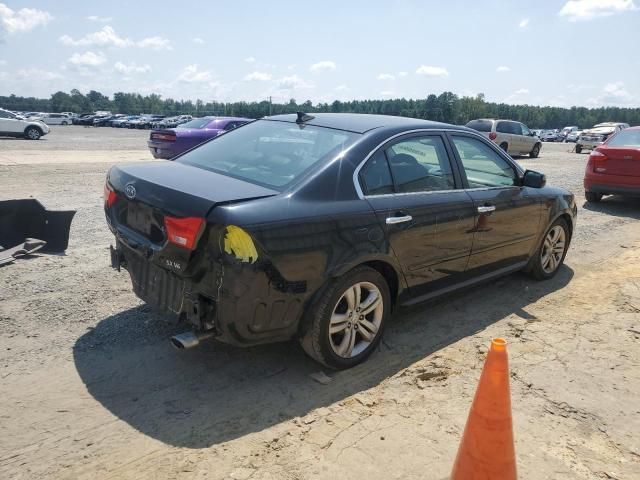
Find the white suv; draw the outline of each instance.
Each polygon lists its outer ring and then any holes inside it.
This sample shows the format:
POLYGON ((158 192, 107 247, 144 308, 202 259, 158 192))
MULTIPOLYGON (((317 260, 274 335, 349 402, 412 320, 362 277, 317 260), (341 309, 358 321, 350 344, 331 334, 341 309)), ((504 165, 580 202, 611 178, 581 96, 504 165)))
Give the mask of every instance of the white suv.
POLYGON ((39 120, 26 120, 4 109, 0 109, 0 136, 6 136, 23 137, 33 140, 37 140, 42 136, 48 134, 50 130, 46 124, 39 120))
POLYGON ((480 119, 467 122, 466 127, 474 129, 495 142, 504 150, 511 155, 522 155, 527 154, 533 158, 538 157, 542 144, 539 138, 525 125, 519 122, 509 120, 489 119, 480 119))

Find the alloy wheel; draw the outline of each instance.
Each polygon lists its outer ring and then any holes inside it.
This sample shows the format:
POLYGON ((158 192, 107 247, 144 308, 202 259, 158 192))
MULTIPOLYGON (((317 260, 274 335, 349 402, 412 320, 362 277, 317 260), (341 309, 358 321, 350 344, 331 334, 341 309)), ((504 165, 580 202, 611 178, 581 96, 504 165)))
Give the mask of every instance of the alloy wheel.
POLYGON ((383 319, 384 307, 382 294, 375 284, 368 282, 358 282, 345 291, 336 304, 331 315, 328 333, 331 347, 336 355, 345 358, 352 358, 363 352, 375 339, 379 331, 383 319))
POLYGON ((565 231, 559 224, 550 229, 545 238, 541 254, 541 265, 544 272, 548 274, 552 273, 557 269, 561 262, 565 251, 566 237, 565 231))

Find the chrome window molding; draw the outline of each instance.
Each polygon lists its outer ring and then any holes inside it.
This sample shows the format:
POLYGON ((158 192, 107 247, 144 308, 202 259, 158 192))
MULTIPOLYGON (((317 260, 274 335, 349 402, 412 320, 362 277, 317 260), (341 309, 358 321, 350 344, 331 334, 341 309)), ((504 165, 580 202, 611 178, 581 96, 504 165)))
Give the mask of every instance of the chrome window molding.
MULTIPOLYGON (((441 190, 418 192, 405 192, 377 195, 365 195, 361 187, 358 177, 361 170, 366 163, 382 146, 395 139, 403 136, 418 133, 426 133, 437 134, 445 132, 459 133, 470 136, 474 136, 479 138, 486 142, 486 137, 476 132, 447 128, 437 129, 417 129, 405 131, 391 136, 380 143, 361 161, 355 169, 353 175, 353 183, 357 194, 360 199, 379 197, 387 197, 405 195, 444 193, 467 191, 478 191, 518 187, 516 185, 506 186, 486 187, 470 188, 466 189, 462 188, 449 190, 441 190)), ((520 176, 524 173, 521 168, 508 154, 498 147, 491 145, 490 148, 509 163, 516 171, 520 176)))

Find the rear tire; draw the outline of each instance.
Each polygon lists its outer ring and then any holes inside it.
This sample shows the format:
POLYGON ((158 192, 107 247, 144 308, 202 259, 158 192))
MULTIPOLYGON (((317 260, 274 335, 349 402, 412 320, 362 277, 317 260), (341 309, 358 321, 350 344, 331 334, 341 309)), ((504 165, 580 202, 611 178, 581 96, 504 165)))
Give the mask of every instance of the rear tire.
POLYGON ((332 369, 343 369, 350 368, 364 361, 375 349, 379 343, 391 311, 391 298, 387 283, 382 275, 374 269, 361 265, 341 277, 330 281, 321 292, 319 296, 309 307, 304 317, 300 339, 301 346, 311 358, 332 369))
POLYGON ((506 152, 508 153, 508 144, 505 142, 504 142, 500 144, 500 148, 501 148, 506 152))
POLYGON ((604 194, 600 193, 591 192, 589 191, 585 191, 585 197, 587 201, 588 202, 592 203, 596 203, 600 202, 604 194))
POLYGON ((576 144, 575 148, 575 152, 578 154, 580 154, 582 151, 582 146, 577 144, 576 144))
POLYGON ((32 126, 27 128, 24 133, 26 138, 30 140, 39 140, 42 135, 42 133, 40 129, 32 126))
POLYGON ((530 261, 525 271, 534 278, 538 280, 547 280, 555 276, 557 272, 563 264, 570 242, 570 234, 567 222, 564 219, 560 218, 553 223, 545 233, 540 246, 530 261))
POLYGON ((537 158, 539 155, 541 147, 541 145, 540 143, 536 143, 529 155, 531 159, 532 158, 537 158))

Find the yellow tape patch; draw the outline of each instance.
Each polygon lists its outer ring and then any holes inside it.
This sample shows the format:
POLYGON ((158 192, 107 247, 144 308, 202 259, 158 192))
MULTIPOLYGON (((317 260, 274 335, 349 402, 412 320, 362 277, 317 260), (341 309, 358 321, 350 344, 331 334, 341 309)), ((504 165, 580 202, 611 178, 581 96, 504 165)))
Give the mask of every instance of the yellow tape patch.
POLYGON ((224 249, 226 253, 233 255, 239 260, 243 262, 254 263, 258 258, 258 254, 254 244, 249 234, 239 227, 231 225, 226 227, 226 232, 224 242, 224 249))

